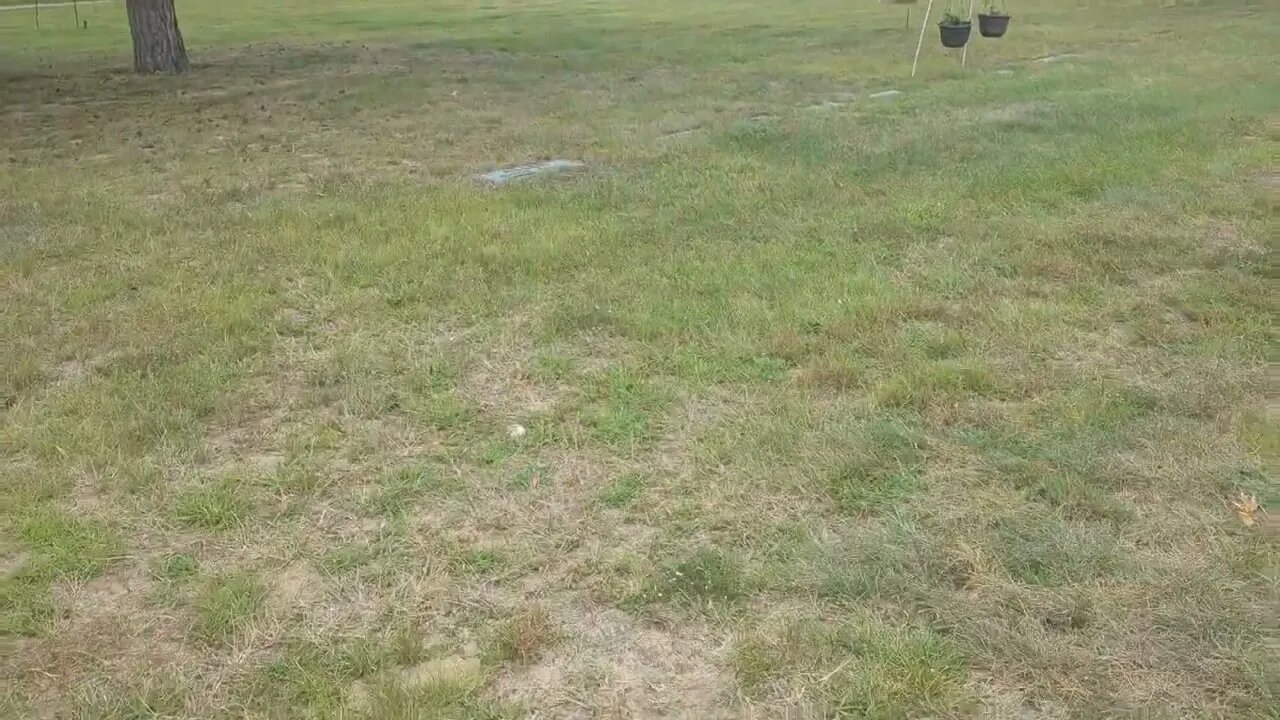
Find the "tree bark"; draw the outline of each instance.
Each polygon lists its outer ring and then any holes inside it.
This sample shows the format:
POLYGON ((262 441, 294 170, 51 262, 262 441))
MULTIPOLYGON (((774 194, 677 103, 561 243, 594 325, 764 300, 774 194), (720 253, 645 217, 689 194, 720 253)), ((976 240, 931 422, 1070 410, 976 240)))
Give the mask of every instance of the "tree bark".
POLYGON ((126 0, 126 6, 134 50, 134 67, 138 73, 182 73, 190 68, 182 36, 177 23, 174 0, 126 0))

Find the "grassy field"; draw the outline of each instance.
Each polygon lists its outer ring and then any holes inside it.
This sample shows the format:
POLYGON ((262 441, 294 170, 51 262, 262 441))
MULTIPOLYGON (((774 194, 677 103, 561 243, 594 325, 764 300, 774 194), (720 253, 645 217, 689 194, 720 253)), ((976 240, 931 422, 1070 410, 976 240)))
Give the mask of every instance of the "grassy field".
POLYGON ((908 77, 921 10, 842 0, 178 1, 194 71, 182 77, 133 77, 125 16, 116 2, 82 7, 79 31, 68 8, 0 12, 0 367, 0 623, 4 717, 849 718, 1274 717, 1280 698, 1280 440, 1274 346, 1280 83, 1274 73, 1280 16, 1257 3, 1015 2, 1009 37, 975 40, 964 69, 929 33, 917 78, 908 77), (584 162, 579 171, 493 188, 475 174, 548 157, 584 162))

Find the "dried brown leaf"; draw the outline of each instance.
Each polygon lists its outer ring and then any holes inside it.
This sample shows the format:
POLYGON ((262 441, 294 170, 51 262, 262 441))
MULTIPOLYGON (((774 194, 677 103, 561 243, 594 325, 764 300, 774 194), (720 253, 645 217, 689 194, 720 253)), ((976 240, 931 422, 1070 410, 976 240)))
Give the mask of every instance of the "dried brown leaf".
POLYGON ((1238 515, 1245 526, 1252 527, 1257 525, 1257 514, 1266 512, 1261 507, 1254 495, 1240 491, 1237 499, 1231 501, 1231 505, 1238 515))

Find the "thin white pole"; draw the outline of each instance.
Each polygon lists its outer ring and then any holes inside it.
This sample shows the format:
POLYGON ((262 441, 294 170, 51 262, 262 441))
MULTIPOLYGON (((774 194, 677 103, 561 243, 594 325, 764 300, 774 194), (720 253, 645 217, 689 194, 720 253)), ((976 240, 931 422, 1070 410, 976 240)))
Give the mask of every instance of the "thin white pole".
POLYGON ((912 68, 911 77, 915 77, 919 55, 921 51, 924 36, 928 26, 928 20, 933 0, 929 0, 924 18, 922 22, 922 27, 912 68))
MULTIPOLYGON (((973 0, 969 0, 968 11, 968 19, 971 28, 970 33, 970 40, 972 40, 971 31, 972 33, 973 4, 973 0)), ((967 52, 970 42, 967 41, 962 52, 962 67, 967 63, 967 52)))

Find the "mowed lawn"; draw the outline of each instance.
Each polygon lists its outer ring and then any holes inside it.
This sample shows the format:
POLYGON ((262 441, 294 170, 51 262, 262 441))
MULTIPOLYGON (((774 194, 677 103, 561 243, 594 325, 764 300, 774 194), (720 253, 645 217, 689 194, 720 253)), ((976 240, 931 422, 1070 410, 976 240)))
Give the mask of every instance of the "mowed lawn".
POLYGON ((132 76, 128 27, 119 3, 61 8, 0 12, 0 398, 0 621, 4 717, 829 718, 1273 717, 1280 700, 1280 500, 1274 339, 1280 16, 1260 3, 1012 2, 1008 37, 973 40, 966 68, 928 30, 918 76, 908 77, 922 9, 843 0, 281 0, 177 0, 194 71, 182 78, 132 76), (579 170, 494 188, 475 177, 494 168, 554 158, 583 162, 579 170))

